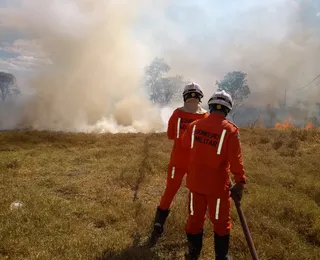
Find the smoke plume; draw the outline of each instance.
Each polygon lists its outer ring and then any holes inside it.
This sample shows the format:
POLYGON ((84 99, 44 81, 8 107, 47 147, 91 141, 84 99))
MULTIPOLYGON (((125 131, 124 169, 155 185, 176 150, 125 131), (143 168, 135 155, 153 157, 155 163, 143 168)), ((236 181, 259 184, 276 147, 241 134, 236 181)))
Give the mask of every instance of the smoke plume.
POLYGON ((282 1, 274 0, 272 1, 243 1, 237 4, 233 1, 212 1, 211 8, 203 8, 200 3, 197 7, 184 10, 179 17, 178 27, 170 26, 176 30, 178 37, 167 40, 163 53, 176 72, 184 72, 189 78, 197 80, 205 89, 206 99, 214 92, 216 80, 221 80, 226 73, 235 70, 240 70, 248 73, 248 81, 252 94, 247 103, 255 105, 270 104, 277 105, 279 98, 284 98, 286 88, 288 100, 294 100, 298 97, 305 100, 320 101, 319 80, 301 91, 301 87, 320 74, 320 37, 320 18, 316 15, 320 10, 320 4, 316 1, 298 1, 286 0, 282 1), (178 34, 184 32, 184 37, 178 34))
POLYGON ((216 89, 215 82, 222 79, 226 73, 235 70, 240 70, 248 73, 248 82, 252 93, 247 103, 252 106, 271 104, 276 105, 284 96, 293 102, 298 97, 315 103, 320 101, 320 78, 305 88, 300 88, 320 73, 320 15, 320 7, 317 1, 274 0, 266 1, 246 0, 241 2, 229 1, 188 1, 176 0, 172 1, 88 0, 25 0, 23 6, 23 27, 23 31, 27 38, 34 39, 52 63, 39 69, 28 85, 32 88, 33 97, 24 102, 23 112, 24 123, 38 129, 81 131, 140 131, 144 132, 164 130, 166 121, 173 108, 159 109, 151 104, 142 85, 143 69, 154 57, 163 57, 172 69, 170 73, 183 75, 186 79, 200 83, 204 90, 204 104, 216 89))
POLYGON ((141 78, 143 74, 143 67, 147 62, 145 51, 132 37, 132 25, 139 11, 139 6, 143 6, 142 2, 137 1, 133 4, 129 1, 104 1, 100 0, 90 1, 61 0, 51 1, 47 0, 31 1, 27 0, 24 5, 26 26, 25 30, 30 38, 34 38, 44 52, 48 55, 53 64, 41 68, 31 80, 29 84, 35 95, 25 103, 24 123, 31 128, 70 131, 108 131, 112 132, 125 131, 136 131, 143 132, 163 130, 163 125, 160 115, 159 109, 152 106, 141 86, 141 78))

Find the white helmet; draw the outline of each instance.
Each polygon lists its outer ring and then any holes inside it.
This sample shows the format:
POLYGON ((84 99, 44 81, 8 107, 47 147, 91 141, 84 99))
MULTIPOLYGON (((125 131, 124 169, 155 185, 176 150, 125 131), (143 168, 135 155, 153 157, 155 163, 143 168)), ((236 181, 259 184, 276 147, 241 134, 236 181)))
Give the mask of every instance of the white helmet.
POLYGON ((190 82, 192 83, 187 84, 184 89, 183 94, 184 101, 189 98, 198 98, 199 100, 200 101, 203 97, 203 93, 201 88, 200 85, 194 82, 190 82))
POLYGON ((220 105, 222 105, 226 107, 230 110, 232 110, 233 103, 231 95, 226 92, 223 89, 222 91, 218 91, 212 95, 208 101, 208 106, 215 104, 220 105))

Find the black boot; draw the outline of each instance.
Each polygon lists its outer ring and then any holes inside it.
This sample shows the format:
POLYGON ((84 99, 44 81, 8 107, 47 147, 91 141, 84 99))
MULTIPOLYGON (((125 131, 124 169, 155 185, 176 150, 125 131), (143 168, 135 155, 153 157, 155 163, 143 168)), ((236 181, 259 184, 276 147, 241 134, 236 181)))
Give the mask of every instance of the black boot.
POLYGON ((220 236, 218 234, 214 233, 214 241, 216 260, 231 260, 228 255, 230 235, 220 236))
POLYGON ((203 237, 203 229, 200 233, 196 234, 191 234, 187 233, 188 245, 188 252, 186 252, 185 257, 186 260, 197 260, 199 259, 202 247, 203 237))
POLYGON ((151 236, 148 241, 148 245, 149 247, 153 247, 157 242, 162 235, 162 234, 164 230, 164 225, 169 214, 170 210, 163 210, 158 207, 157 208, 154 220, 153 229, 151 236))

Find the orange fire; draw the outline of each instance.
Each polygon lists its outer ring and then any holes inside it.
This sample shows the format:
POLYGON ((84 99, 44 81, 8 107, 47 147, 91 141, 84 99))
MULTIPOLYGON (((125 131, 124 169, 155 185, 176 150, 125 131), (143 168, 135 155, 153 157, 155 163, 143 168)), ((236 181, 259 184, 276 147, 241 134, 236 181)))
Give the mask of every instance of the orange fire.
POLYGON ((305 129, 307 130, 311 130, 313 127, 313 125, 310 121, 307 125, 306 123, 305 129))
POLYGON ((289 116, 288 119, 285 120, 281 123, 279 122, 275 124, 275 128, 278 129, 289 129, 294 127, 292 123, 291 122, 291 116, 289 116))
MULTIPOLYGON (((286 129, 290 129, 294 128, 294 126, 291 121, 292 116, 289 116, 288 119, 284 120, 281 124, 281 122, 277 122, 274 127, 277 129, 282 129, 282 130, 286 129)), ((311 122, 310 122, 306 124, 304 128, 306 130, 310 130, 316 127, 315 126, 315 125, 311 122)))

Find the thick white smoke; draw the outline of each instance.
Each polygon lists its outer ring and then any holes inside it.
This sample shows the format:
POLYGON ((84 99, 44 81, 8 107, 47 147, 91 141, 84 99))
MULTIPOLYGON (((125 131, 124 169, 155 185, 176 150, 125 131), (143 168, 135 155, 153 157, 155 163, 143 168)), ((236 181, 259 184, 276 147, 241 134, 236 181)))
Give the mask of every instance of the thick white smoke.
POLYGON ((40 68, 28 84, 35 94, 32 98, 25 101, 23 105, 23 124, 28 128, 70 131, 127 132, 138 132, 161 131, 165 129, 160 114, 160 109, 152 105, 141 85, 144 67, 149 60, 146 50, 132 37, 132 26, 139 13, 139 6, 143 6, 143 2, 135 1, 134 5, 131 1, 107 1, 97 0, 93 1, 75 0, 27 0, 23 4, 25 26, 24 31, 29 37, 34 39, 53 64, 40 68))

